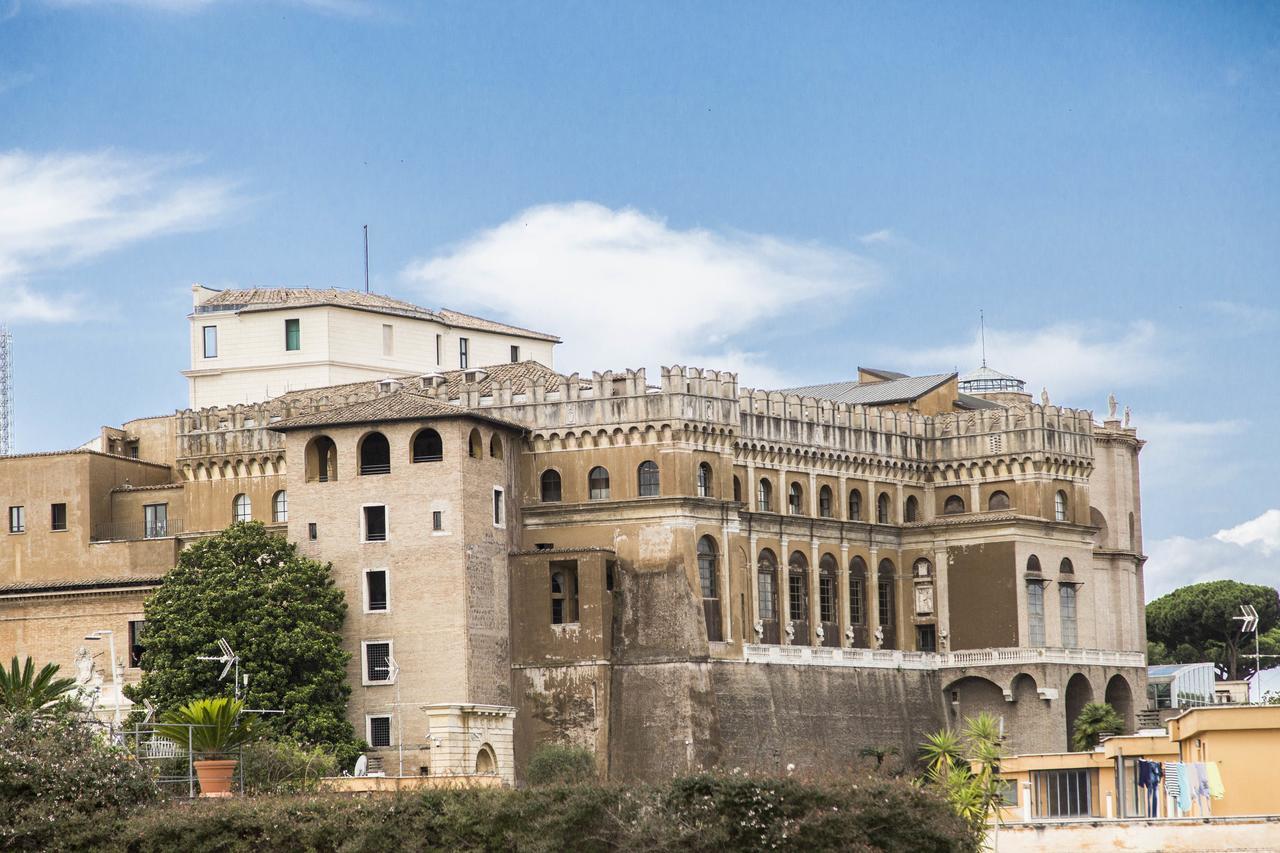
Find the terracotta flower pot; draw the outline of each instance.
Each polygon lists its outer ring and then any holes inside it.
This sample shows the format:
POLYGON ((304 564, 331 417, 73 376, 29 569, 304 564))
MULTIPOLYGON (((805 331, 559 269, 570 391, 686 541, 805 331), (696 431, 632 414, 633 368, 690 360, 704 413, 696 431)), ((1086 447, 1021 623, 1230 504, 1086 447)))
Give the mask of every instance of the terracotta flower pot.
POLYGON ((195 771, 200 785, 200 797, 230 797, 234 772, 238 761, 234 759, 222 759, 218 760, 198 760, 193 762, 195 771))

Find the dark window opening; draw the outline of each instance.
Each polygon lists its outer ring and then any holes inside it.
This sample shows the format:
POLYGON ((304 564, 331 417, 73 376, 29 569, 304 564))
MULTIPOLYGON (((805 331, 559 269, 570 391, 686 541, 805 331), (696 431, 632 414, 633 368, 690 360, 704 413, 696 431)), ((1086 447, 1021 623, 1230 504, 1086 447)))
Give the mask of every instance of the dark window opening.
POLYGON ((360 445, 359 457, 360 463, 359 475, 375 475, 390 473, 390 451, 389 442, 383 434, 376 432, 366 435, 360 445))
POLYGON ((918 651, 925 652, 937 652, 937 647, 936 626, 931 624, 916 626, 916 647, 918 651))
POLYGON ((717 565, 717 548, 714 540, 708 536, 704 536, 698 541, 697 552, 700 584, 703 602, 704 616, 709 641, 719 641, 723 639, 721 620, 720 599, 718 590, 717 565))
POLYGON ((825 485, 821 487, 819 494, 819 513, 820 517, 827 518, 833 517, 833 496, 830 488, 825 485))
POLYGON ((468 445, 468 455, 472 458, 481 459, 483 455, 483 441, 479 430, 473 428, 469 434, 468 445))
POLYGON ((517 345, 510 345, 510 361, 517 364, 520 360, 520 347, 517 345))
POLYGON ((433 511, 432 516, 432 531, 443 531, 443 511, 433 511))
POLYGON ((850 520, 861 520, 862 511, 861 502, 862 497, 859 490, 855 489, 850 491, 848 509, 848 516, 850 520))
POLYGON ((712 479, 713 473, 710 464, 706 462, 699 463, 697 474, 697 496, 702 497, 712 497, 712 479))
POLYGON ((364 507, 365 541, 369 542, 380 541, 385 541, 387 537, 386 512, 385 506, 371 506, 364 507))
POLYGON ((790 514, 797 515, 802 515, 804 510, 803 503, 803 490, 801 486, 798 482, 793 482, 789 488, 788 499, 788 509, 790 514))
POLYGON ((388 611, 388 599, 387 572, 383 570, 366 571, 367 603, 367 610, 372 611, 388 611))
POLYGON ((996 491, 991 494, 988 500, 988 508, 991 511, 1006 510, 1011 506, 1009 497, 1007 493, 1003 491, 996 491))
POLYGON ((25 506, 13 506, 9 508, 9 533, 23 533, 26 531, 25 518, 25 506))
POLYGON ((615 576, 617 564, 616 561, 610 560, 606 562, 606 573, 605 577, 606 585, 606 591, 613 591, 615 587, 615 576))
POLYGON ((959 495, 952 495, 947 497, 944 503, 944 514, 957 514, 965 512, 965 502, 959 495))
POLYGON ((758 487, 757 506, 758 510, 762 512, 772 512, 772 483, 766 478, 762 478, 759 483, 758 487))
POLYGON ((641 463, 638 469, 638 494, 642 497, 651 497, 660 495, 659 474, 658 465, 652 461, 646 461, 641 463))
POLYGON ((884 524, 890 523, 890 500, 887 493, 881 493, 877 500, 877 523, 884 524))
POLYGON ((905 502, 904 511, 904 522, 910 523, 918 521, 919 508, 918 499, 914 496, 908 496, 905 502))
POLYGON ((366 680, 372 682, 386 682, 391 680, 390 657, 390 643, 384 642, 370 642, 365 645, 366 665, 366 680))
POLYGON ((146 620, 129 620, 128 625, 129 655, 129 666, 135 668, 140 667, 143 653, 146 620))
POLYGON ((761 624, 760 642, 777 644, 780 640, 778 618, 778 592, 777 561, 772 551, 765 549, 759 555, 757 568, 758 618, 761 624))
POLYGON ((326 482, 337 479, 337 455, 336 446, 332 439, 323 435, 315 438, 309 443, 306 454, 306 473, 308 481, 326 482))
POLYGON ((598 466, 591 469, 589 473, 589 496, 591 500, 607 500, 610 496, 610 484, 609 473, 605 468, 598 466))
POLYGON ((308 524, 308 537, 310 541, 316 541, 318 538, 318 524, 313 522, 308 524))
POLYGON ((740 503, 742 500, 742 488, 740 479, 737 475, 733 475, 733 500, 740 503))
POLYGON ((439 461, 443 460, 443 443, 441 437, 437 431, 429 427, 418 432, 413 439, 411 459, 413 463, 419 463, 439 461))
POLYGON ((577 623, 578 619, 578 578, 576 562, 554 562, 550 564, 551 610, 551 621, 552 625, 577 623))
POLYGON ((56 503, 51 505, 51 529, 55 531, 62 531, 67 529, 67 511, 65 503, 56 503))
POLYGON ((562 481, 560 473, 552 468, 542 472, 540 479, 540 497, 542 502, 560 502, 562 498, 562 481))
POLYGON ((467 369, 469 366, 469 342, 467 338, 459 338, 459 369, 467 369))
POLYGON ((369 740, 371 748, 387 748, 392 745, 391 734, 391 716, 371 716, 369 720, 369 740))

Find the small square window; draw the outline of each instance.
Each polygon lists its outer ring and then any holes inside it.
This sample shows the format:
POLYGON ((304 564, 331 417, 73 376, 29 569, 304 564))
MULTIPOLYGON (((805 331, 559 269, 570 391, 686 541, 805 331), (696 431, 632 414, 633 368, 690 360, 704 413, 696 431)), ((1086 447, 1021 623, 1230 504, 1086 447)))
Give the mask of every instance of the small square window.
POLYGON ((217 326, 204 326, 202 330, 203 338, 203 357, 207 359, 216 358, 218 354, 217 326))
POLYGON ((51 505, 51 529, 55 531, 65 531, 67 528, 67 512, 65 503, 56 503, 51 505))
POLYGON ((366 612, 384 612, 389 610, 388 574, 386 570, 369 570, 365 572, 366 584, 366 612))
POLYGON ((13 506, 9 508, 9 533, 24 533, 26 530, 25 515, 25 506, 13 506))
POLYGON ((363 508, 364 534, 364 541, 368 542, 385 541, 387 537, 387 531, 386 510, 385 506, 368 506, 363 508))
POLYGON ((372 748, 386 748, 392 746, 391 735, 391 717, 387 715, 368 716, 367 720, 368 732, 368 742, 372 748))
POLYGON ((313 522, 308 524, 308 537, 310 541, 316 541, 318 538, 318 524, 313 522))
POLYGON ((433 511, 432 516, 432 531, 443 531, 443 511, 433 511))

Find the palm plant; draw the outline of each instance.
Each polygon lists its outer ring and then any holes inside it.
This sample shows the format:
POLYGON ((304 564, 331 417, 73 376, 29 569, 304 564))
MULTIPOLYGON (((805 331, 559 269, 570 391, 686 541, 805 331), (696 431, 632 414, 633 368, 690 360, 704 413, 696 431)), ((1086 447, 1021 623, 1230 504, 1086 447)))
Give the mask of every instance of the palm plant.
POLYGON ((214 757, 226 754, 253 739, 255 735, 251 722, 242 716, 245 702, 229 697, 194 700, 175 710, 164 714, 156 728, 156 734, 183 747, 189 744, 193 752, 205 756, 214 757))
POLYGON ((36 674, 33 659, 28 656, 20 669, 18 656, 14 655, 9 670, 0 667, 0 713, 39 713, 49 711, 66 699, 68 694, 75 685, 75 679, 56 676, 60 668, 58 664, 48 663, 36 674))
POLYGON ((985 712, 971 718, 966 718, 961 733, 945 730, 928 735, 920 748, 926 767, 925 781, 938 787, 955 812, 977 829, 983 829, 993 812, 999 822, 999 807, 1002 797, 1001 781, 998 774, 1001 755, 999 724, 994 716, 985 712))
POLYGON ((1072 747, 1074 751, 1088 751, 1096 748, 1102 734, 1118 734, 1124 731, 1124 720, 1109 703, 1089 703, 1084 706, 1075 721, 1072 734, 1072 747))

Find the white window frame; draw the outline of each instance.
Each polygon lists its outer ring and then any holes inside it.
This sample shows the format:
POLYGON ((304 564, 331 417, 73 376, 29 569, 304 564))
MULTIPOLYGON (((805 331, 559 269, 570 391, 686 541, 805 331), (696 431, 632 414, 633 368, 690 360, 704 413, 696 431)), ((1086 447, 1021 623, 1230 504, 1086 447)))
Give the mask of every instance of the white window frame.
POLYGON ((168 502, 163 502, 143 504, 144 518, 144 538, 149 539, 165 538, 169 536, 168 529, 168 502), (158 508, 163 508, 163 514, 164 518, 162 527, 153 527, 152 521, 148 516, 159 515, 158 508))
POLYGON ((493 506, 496 516, 493 520, 493 526, 498 529, 505 529, 506 512, 505 509, 505 492, 503 488, 495 486, 493 489, 494 497, 494 502, 493 506))
POLYGON ((389 568, 365 568, 362 573, 363 613, 368 614, 383 614, 390 613, 392 608, 391 578, 389 568), (384 574, 386 601, 386 608, 377 610, 371 609, 368 582, 368 575, 374 572, 380 572, 384 574))
POLYGON ((459 347, 459 368, 464 370, 469 368, 470 358, 469 338, 465 337, 458 337, 459 347))
POLYGON ((390 541, 390 514, 389 509, 385 503, 368 503, 360 505, 359 516, 359 542, 362 544, 377 544, 390 541), (368 540, 366 528, 366 508, 381 507, 384 511, 384 525, 386 536, 381 540, 368 540))
POLYGON ((216 324, 202 326, 201 337, 201 345, 202 357, 205 359, 216 359, 219 355, 218 326, 216 324), (209 355, 209 338, 208 334, 209 330, 213 330, 213 353, 209 355))
POLYGON ((288 498, 287 489, 278 489, 272 494, 271 503, 271 515, 273 523, 288 523, 288 498), (284 513, 278 513, 277 498, 283 495, 284 513))
POLYGON ((9 526, 8 533, 15 535, 24 534, 26 530, 25 505, 14 505, 9 507, 9 526), (15 517, 18 522, 18 529, 15 529, 14 525, 15 517))
POLYGON ((396 746, 395 737, 394 714, 366 714, 366 741, 370 744, 371 748, 378 749, 390 748, 396 746), (375 719, 386 719, 388 723, 388 744, 385 746, 374 746, 372 736, 372 721, 375 719))
POLYGON ((368 645, 385 644, 388 650, 388 660, 394 659, 394 640, 390 639, 383 640, 366 640, 361 642, 361 654, 362 686, 375 686, 394 685, 397 680, 393 677, 383 680, 369 680, 367 649, 368 645))

